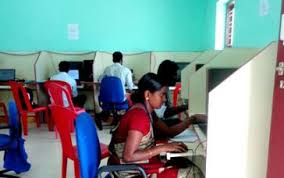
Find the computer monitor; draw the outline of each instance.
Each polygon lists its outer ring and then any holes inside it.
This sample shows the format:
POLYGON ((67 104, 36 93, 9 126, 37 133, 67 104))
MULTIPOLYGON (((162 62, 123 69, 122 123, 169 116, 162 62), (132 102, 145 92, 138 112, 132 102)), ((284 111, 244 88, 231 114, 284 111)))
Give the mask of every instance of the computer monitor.
POLYGON ((83 69, 82 73, 83 77, 83 81, 93 82, 91 81, 95 80, 93 78, 93 64, 94 60, 84 60, 83 63, 83 69))
POLYGON ((68 73, 74 80, 79 80, 79 70, 75 70, 71 69, 73 70, 69 70, 68 73))
POLYGON ((186 66, 190 64, 190 62, 176 62, 176 65, 177 63, 179 70, 178 68, 177 75, 177 82, 181 82, 181 72, 186 66))
POLYGON ((81 61, 68 61, 70 65, 70 69, 68 73, 72 76, 71 77, 75 79, 77 83, 78 82, 83 80, 83 62, 81 61))
POLYGON ((15 80, 15 69, 0 69, 0 81, 5 82, 11 80, 15 80))

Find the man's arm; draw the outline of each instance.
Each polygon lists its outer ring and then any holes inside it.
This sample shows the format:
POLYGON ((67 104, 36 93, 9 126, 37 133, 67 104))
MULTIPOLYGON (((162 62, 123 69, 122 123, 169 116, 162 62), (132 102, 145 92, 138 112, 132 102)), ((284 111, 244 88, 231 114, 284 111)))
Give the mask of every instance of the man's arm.
POLYGON ((132 78, 132 74, 130 70, 128 68, 128 71, 126 77, 126 84, 129 90, 131 90, 135 87, 134 86, 132 78))

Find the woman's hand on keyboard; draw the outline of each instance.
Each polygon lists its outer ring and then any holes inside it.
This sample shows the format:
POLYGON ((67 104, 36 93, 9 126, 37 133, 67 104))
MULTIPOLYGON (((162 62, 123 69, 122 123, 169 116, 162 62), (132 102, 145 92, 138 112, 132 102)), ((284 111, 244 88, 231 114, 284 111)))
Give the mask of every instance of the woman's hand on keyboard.
POLYGON ((171 142, 173 143, 168 143, 164 145, 162 145, 164 149, 164 152, 175 152, 179 153, 182 152, 186 152, 188 149, 186 145, 184 143, 180 142, 171 142))

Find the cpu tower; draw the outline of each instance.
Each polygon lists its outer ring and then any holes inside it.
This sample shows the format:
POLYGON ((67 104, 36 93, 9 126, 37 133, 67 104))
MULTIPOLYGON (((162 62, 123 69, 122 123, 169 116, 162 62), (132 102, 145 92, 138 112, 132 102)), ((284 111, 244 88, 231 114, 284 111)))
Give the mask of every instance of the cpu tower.
POLYGON ((83 69, 84 77, 84 81, 87 81, 92 82, 93 80, 93 60, 84 60, 83 63, 83 69))

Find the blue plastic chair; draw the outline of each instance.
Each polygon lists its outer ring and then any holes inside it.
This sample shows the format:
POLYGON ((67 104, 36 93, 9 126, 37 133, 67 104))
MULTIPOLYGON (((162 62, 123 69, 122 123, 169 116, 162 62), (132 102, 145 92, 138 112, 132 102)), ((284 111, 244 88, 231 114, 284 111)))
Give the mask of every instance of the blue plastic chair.
POLYGON ((31 165, 27 162, 27 155, 24 149, 24 139, 22 139, 21 131, 21 124, 19 120, 19 114, 17 108, 17 107, 14 101, 10 101, 8 105, 9 115, 9 125, 0 127, 0 129, 9 129, 9 134, 0 134, 0 151, 5 151, 4 158, 4 166, 5 170, 1 170, 0 173, 0 177, 11 177, 16 178, 19 176, 10 175, 5 174, 10 171, 14 171, 18 174, 29 170, 31 165))
POLYGON ((107 76, 102 79, 100 86, 100 91, 98 99, 99 99, 99 104, 101 107, 103 111, 105 111, 109 112, 113 114, 114 122, 112 122, 116 125, 119 119, 118 111, 125 110, 129 108, 126 96, 125 97, 125 93, 121 80, 117 77, 111 76, 107 76))
POLYGON ((145 171, 138 165, 133 164, 121 165, 104 166, 99 169, 100 161, 100 152, 99 139, 97 133, 95 124, 93 120, 89 114, 85 113, 82 113, 77 116, 76 123, 76 138, 78 154, 79 159, 80 169, 81 178, 89 178, 102 177, 102 172, 124 171, 129 170, 136 170, 141 173, 143 177, 147 178, 145 171))
POLYGON ((103 110, 124 110, 128 109, 128 105, 123 87, 121 81, 118 77, 108 76, 107 76, 103 78, 100 85, 100 91, 99 98, 100 106, 101 106, 103 110))

